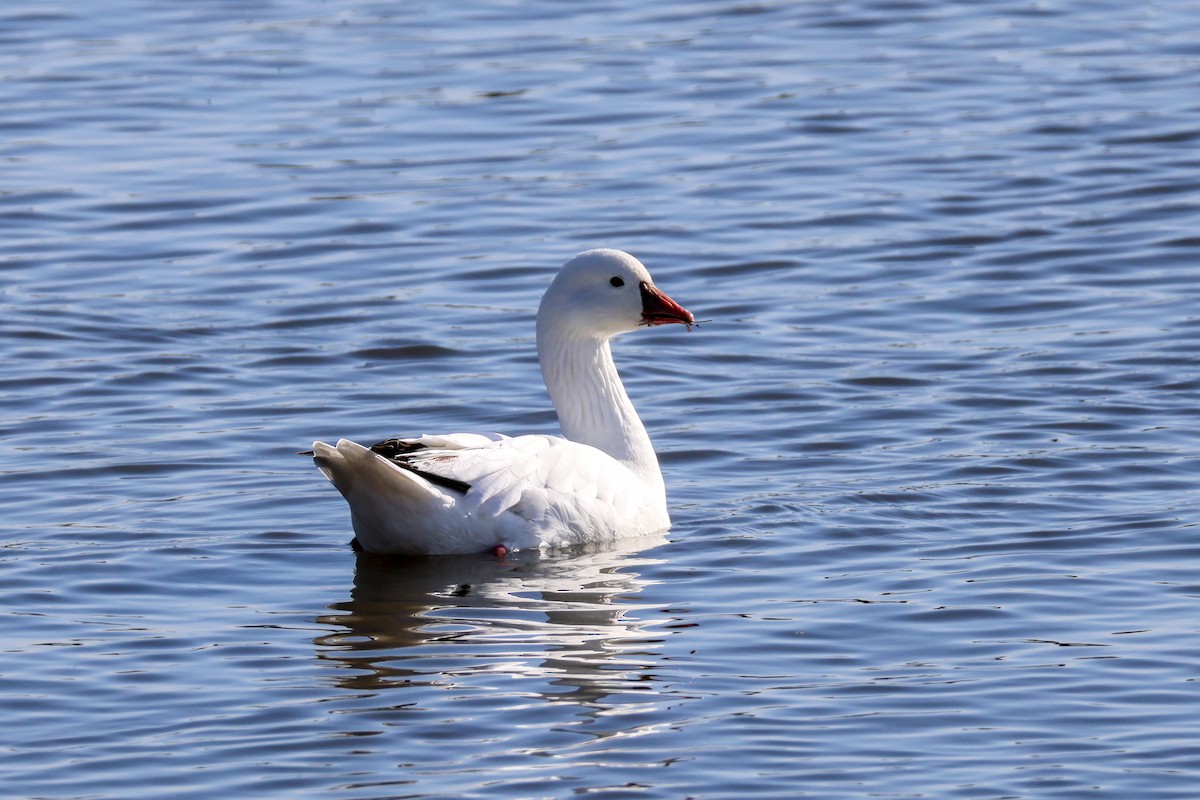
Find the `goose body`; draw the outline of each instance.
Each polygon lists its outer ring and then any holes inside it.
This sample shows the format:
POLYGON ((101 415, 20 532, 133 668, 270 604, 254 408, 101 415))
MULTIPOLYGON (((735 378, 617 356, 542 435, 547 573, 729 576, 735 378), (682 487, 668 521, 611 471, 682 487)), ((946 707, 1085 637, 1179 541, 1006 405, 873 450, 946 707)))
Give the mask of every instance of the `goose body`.
POLYGON ((673 323, 694 324, 693 316, 655 287, 646 268, 634 257, 619 250, 587 250, 566 263, 544 294, 537 315, 537 348, 543 377, 559 418, 562 436, 539 435, 457 434, 390 439, 368 448, 343 438, 334 446, 319 441, 312 444, 315 464, 347 500, 358 545, 371 552, 402 554, 445 554, 511 550, 614 541, 619 538, 662 532, 670 526, 663 480, 651 441, 622 384, 611 355, 610 337, 641 327, 673 323))

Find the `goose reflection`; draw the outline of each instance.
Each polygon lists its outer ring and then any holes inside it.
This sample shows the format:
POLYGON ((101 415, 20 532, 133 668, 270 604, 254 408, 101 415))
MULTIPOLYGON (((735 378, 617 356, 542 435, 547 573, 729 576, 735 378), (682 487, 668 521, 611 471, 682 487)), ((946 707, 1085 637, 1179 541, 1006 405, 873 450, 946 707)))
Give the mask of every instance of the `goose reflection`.
POLYGON ((401 558, 359 553, 350 598, 331 604, 318 621, 335 629, 316 638, 317 656, 338 667, 337 683, 347 689, 373 692, 398 686, 450 686, 482 673, 498 673, 546 679, 556 688, 545 695, 550 699, 589 703, 614 692, 635 690, 658 660, 654 637, 643 629, 655 619, 639 618, 636 596, 652 583, 639 572, 661 561, 652 550, 667 540, 656 536, 626 541, 619 549, 513 554, 504 560, 488 556, 401 558))

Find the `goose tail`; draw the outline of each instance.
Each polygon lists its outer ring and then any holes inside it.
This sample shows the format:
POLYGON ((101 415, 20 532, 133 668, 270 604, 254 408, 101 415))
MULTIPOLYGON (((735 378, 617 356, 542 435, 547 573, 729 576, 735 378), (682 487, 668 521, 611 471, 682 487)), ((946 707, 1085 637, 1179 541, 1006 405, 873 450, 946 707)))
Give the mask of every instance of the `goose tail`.
POLYGON ((427 502, 441 498, 442 494, 427 482, 411 472, 400 468, 371 450, 348 439, 340 439, 335 446, 316 440, 312 449, 314 464, 352 505, 354 496, 372 496, 385 495, 398 492, 415 500, 427 502))

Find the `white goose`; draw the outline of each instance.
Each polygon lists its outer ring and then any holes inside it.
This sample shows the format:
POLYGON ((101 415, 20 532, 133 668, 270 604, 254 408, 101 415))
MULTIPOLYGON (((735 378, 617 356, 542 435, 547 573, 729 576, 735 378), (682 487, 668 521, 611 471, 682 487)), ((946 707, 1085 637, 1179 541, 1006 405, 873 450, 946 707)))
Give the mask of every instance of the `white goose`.
POLYGON ((370 552, 399 554, 504 553, 510 550, 613 541, 619 538, 663 532, 670 526, 663 479, 651 441, 623 386, 611 356, 609 337, 645 326, 695 322, 693 315, 655 287, 647 270, 636 258, 619 250, 602 249, 583 252, 566 263, 543 295, 537 315, 536 336, 540 366, 565 438, 546 435, 455 434, 383 441, 369 449, 343 438, 335 447, 319 441, 312 444, 315 464, 349 502, 357 546, 370 552))

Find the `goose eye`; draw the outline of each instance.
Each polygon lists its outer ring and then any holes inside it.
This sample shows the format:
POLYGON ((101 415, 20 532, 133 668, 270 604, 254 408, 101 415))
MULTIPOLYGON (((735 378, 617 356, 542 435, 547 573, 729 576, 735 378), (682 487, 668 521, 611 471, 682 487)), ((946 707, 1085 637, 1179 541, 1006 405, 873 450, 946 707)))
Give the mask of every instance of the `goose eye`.
POLYGON ((614 276, 609 281, 610 285, 614 287, 622 287, 624 284, 624 280, 619 276, 614 276))

